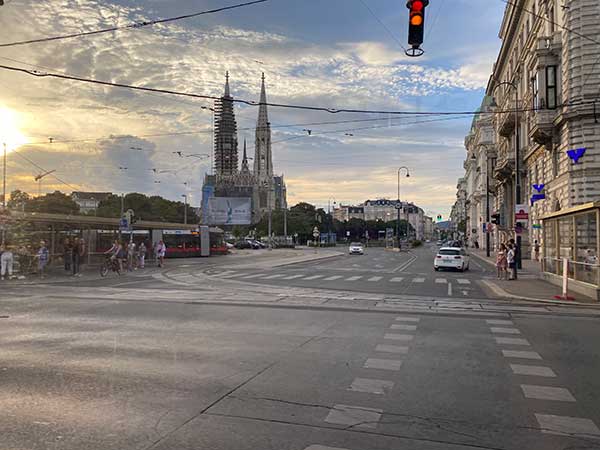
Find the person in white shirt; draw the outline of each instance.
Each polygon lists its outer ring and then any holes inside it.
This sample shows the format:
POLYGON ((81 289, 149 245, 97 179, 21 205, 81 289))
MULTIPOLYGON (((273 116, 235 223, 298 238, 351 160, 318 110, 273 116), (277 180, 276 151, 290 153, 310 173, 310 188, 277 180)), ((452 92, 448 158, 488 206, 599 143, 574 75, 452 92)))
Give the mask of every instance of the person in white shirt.
POLYGON ((510 272, 509 280, 513 280, 516 278, 515 274, 516 270, 515 249, 513 245, 512 244, 508 244, 508 249, 506 257, 508 265, 510 272))
POLYGON ((166 254, 166 246, 162 240, 160 240, 157 245, 155 251, 157 259, 158 265, 158 267, 163 267, 165 254, 166 254))
POLYGON ((7 272, 10 280, 13 276, 13 267, 14 259, 12 251, 4 244, 0 248, 1 255, 0 258, 1 269, 0 271, 1 275, 1 279, 4 280, 7 272))

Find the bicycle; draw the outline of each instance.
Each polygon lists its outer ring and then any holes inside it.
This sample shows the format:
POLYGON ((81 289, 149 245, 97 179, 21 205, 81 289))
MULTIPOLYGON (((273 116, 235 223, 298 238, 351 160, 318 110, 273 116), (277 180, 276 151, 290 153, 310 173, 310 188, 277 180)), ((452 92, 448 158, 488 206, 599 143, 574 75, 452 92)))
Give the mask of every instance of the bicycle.
POLYGON ((120 270, 119 263, 117 259, 113 259, 110 255, 106 255, 104 263, 101 265, 100 269, 100 273, 101 277, 106 277, 109 272, 110 271, 117 272, 118 275, 121 275, 120 270))

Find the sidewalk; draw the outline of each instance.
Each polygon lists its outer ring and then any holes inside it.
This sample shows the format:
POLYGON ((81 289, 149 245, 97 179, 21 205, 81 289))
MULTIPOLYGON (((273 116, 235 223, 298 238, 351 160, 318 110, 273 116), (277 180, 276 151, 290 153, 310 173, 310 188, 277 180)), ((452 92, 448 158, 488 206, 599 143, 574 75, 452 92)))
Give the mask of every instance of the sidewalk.
MULTIPOLYGON (((554 299, 554 296, 561 294, 561 287, 550 283, 541 279, 541 266, 539 262, 532 260, 522 260, 522 269, 518 271, 518 278, 516 281, 491 279, 487 280, 482 280, 482 282, 494 295, 510 299, 527 300, 557 303, 562 302, 554 299)), ((469 249, 469 254, 485 264, 487 268, 496 273, 495 256, 493 252, 488 259, 485 250, 479 249, 469 249)), ((586 303, 597 303, 593 298, 576 293, 568 293, 574 297, 575 301, 566 301, 567 305, 575 302, 586 303)))

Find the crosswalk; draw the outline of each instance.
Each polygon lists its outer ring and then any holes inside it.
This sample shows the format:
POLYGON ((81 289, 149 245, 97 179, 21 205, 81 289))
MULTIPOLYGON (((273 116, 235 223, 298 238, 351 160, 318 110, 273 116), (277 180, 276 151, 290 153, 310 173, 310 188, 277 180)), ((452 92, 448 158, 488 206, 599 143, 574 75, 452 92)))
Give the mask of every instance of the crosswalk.
POLYGON ((299 274, 263 272, 253 273, 242 272, 231 270, 227 270, 211 275, 216 278, 248 280, 299 281, 317 281, 321 283, 329 282, 356 282, 373 284, 378 283, 413 283, 420 284, 429 283, 437 285, 447 285, 453 283, 457 283, 463 289, 472 284, 471 280, 464 278, 445 278, 437 277, 428 279, 426 276, 402 277, 390 275, 386 276, 358 275, 349 274, 343 275, 321 274, 315 274, 305 273, 299 274))

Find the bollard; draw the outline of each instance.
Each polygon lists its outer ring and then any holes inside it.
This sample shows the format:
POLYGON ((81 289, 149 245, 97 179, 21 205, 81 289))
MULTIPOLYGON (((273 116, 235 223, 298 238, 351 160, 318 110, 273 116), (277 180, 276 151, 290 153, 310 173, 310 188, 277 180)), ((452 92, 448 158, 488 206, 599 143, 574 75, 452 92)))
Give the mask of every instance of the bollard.
POLYGON ((560 295, 554 296, 555 299, 564 300, 575 300, 575 298, 568 295, 568 258, 564 257, 563 260, 563 265, 562 278, 563 276, 562 285, 562 295, 560 295))

